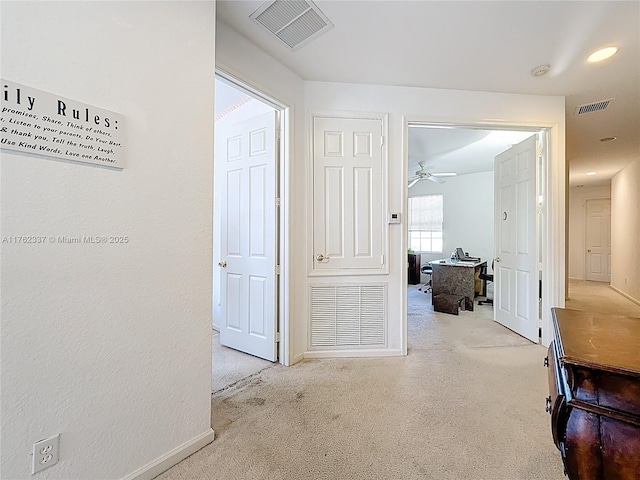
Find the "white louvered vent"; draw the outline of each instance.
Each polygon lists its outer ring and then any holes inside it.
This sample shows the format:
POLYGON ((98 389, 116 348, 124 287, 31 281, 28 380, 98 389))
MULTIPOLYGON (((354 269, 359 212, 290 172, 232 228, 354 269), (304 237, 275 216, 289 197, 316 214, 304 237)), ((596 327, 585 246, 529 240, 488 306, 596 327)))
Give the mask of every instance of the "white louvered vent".
POLYGON ((588 104, 580 105, 576 107, 574 115, 579 115, 589 113, 606 109, 610 104, 610 103, 614 101, 614 97, 609 99, 603 100, 595 102, 588 104))
POLYGON ((311 287, 310 301, 311 313, 311 348, 377 346, 386 346, 385 334, 386 330, 386 289, 384 285, 346 285, 336 286, 316 285, 311 287))
POLYGON ((298 49, 320 35, 331 29, 333 25, 312 1, 292 0, 277 0, 264 4, 249 17, 264 27, 282 41, 293 51, 298 49))

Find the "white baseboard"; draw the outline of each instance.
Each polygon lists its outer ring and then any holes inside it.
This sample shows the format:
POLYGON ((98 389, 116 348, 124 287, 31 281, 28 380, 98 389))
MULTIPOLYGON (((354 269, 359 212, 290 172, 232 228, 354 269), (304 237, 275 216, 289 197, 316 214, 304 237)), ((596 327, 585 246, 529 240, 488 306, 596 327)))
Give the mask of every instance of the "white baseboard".
POLYGON ((290 365, 294 365, 299 362, 302 361, 305 357, 305 355, 304 354, 300 354, 295 356, 290 364, 290 365))
POLYGON ((626 298, 635 303, 639 305, 640 305, 640 300, 636 299, 615 287, 611 285, 609 285, 611 289, 612 289, 626 298))
POLYGON ((403 355, 401 350, 386 350, 365 349, 361 350, 333 350, 311 351, 304 352, 304 359, 323 358, 340 358, 355 357, 353 358, 362 357, 378 357, 403 356, 403 355))
POLYGON ((155 460, 124 477, 122 480, 150 480, 154 478, 210 443, 214 440, 215 435, 213 430, 210 429, 188 441, 163 455, 155 460))

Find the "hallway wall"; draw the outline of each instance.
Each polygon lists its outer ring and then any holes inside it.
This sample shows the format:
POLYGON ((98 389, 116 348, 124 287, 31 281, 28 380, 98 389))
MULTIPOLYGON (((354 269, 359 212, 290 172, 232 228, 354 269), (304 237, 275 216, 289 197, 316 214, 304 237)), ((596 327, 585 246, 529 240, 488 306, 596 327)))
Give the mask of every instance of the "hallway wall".
POLYGON ((622 170, 613 178, 611 195, 612 201, 612 267, 611 285, 612 287, 640 303, 640 159, 636 159, 622 170))
POLYGON ((34 477, 66 479, 127 478, 161 460, 181 459, 191 449, 214 439, 210 424, 213 105, 215 2, 3 2, 1 3, 2 76, 8 80, 116 112, 124 116, 125 168, 119 171, 1 151, 2 234, 47 236, 108 235, 128 236, 126 244, 2 244, 1 264, 2 314, 2 363, 1 478, 29 479, 33 442, 60 433, 60 462, 34 477))

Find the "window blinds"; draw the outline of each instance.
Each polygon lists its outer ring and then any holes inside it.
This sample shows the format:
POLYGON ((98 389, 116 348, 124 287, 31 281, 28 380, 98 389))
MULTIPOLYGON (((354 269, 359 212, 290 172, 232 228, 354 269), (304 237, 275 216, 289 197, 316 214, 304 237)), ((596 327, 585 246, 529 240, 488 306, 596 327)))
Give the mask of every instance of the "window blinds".
POLYGON ((443 195, 438 194, 410 197, 408 200, 409 220, 409 230, 440 232, 442 231, 443 217, 443 195))

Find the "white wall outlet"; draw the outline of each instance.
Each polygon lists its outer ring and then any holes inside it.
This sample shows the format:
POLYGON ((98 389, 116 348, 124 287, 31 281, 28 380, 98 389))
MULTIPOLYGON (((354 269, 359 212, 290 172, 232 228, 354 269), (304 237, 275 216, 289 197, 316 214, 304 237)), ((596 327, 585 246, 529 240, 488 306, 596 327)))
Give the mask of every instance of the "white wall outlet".
POLYGON ((59 459, 59 434, 33 443, 32 474, 36 473, 57 463, 59 459))

